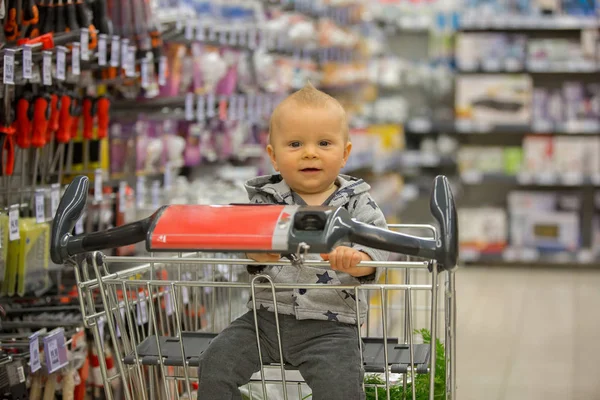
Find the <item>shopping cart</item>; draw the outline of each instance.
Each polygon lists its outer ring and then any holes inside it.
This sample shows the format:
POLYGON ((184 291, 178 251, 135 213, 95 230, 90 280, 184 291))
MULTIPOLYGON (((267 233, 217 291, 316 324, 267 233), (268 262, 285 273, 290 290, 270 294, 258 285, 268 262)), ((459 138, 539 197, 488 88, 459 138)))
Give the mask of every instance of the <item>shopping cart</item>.
MULTIPOLYGON (((275 293, 279 289, 300 288, 298 284, 276 284, 266 275, 249 276, 244 267, 257 263, 239 256, 247 251, 266 251, 292 255, 293 262, 277 262, 270 265, 327 267, 327 262, 305 260, 307 253, 328 253, 339 242, 351 242, 425 259, 418 262, 370 262, 361 264, 385 269, 383 282, 359 285, 301 284, 306 290, 339 290, 357 302, 361 291, 366 291, 371 307, 365 321, 356 314, 365 373, 381 377, 376 383, 365 384, 365 389, 376 398, 390 398, 391 385, 410 386, 420 374, 429 374, 429 398, 434 399, 438 328, 438 274, 446 272, 443 328, 445 339, 445 394, 435 393, 436 398, 455 398, 455 306, 454 271, 456 267, 458 230, 455 206, 447 178, 440 176, 434 180, 430 208, 439 228, 429 225, 394 225, 387 230, 354 221, 343 208, 269 205, 234 205, 222 206, 180 205, 164 206, 146 219, 110 230, 74 236, 70 233, 85 207, 89 183, 87 177, 78 177, 70 184, 61 200, 52 228, 51 253, 53 262, 74 265, 84 325, 92 330, 99 361, 96 372, 101 375, 107 399, 196 399, 199 358, 214 337, 232 321, 246 311, 247 300, 254 306, 256 290, 270 290, 277 306, 275 293), (412 306, 413 293, 429 292, 431 342, 415 343, 412 306), (149 257, 108 257, 98 251, 142 242, 146 243, 149 257), (408 279, 412 270, 429 271, 429 284, 411 284, 408 279), (399 229, 419 229, 429 231, 428 236, 416 236, 394 231, 399 229), (114 355, 114 368, 107 367, 106 353, 114 355), (404 313, 395 312, 397 304, 403 304, 404 313)), ((241 391, 246 399, 309 398, 309 390, 298 373, 289 364, 266 364, 241 391)), ((279 349, 281 361, 281 338, 278 330, 279 349)), ((257 328, 258 351, 262 358, 257 328)))

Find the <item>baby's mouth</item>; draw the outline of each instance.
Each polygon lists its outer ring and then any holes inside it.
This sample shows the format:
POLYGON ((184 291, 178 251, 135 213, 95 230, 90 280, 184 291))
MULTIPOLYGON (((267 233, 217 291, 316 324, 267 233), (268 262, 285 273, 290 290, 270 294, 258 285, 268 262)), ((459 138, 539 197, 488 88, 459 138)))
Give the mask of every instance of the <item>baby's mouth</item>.
POLYGON ((303 172, 317 172, 321 170, 317 168, 316 168, 305 168, 300 170, 303 172))

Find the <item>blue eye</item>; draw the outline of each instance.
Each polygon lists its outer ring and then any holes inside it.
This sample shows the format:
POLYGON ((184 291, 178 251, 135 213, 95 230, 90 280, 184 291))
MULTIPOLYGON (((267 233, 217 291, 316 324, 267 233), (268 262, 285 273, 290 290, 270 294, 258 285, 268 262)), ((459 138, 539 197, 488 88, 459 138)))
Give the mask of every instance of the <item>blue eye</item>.
POLYGON ((300 142, 294 141, 296 142, 292 142, 288 145, 291 147, 295 148, 300 147, 300 142))

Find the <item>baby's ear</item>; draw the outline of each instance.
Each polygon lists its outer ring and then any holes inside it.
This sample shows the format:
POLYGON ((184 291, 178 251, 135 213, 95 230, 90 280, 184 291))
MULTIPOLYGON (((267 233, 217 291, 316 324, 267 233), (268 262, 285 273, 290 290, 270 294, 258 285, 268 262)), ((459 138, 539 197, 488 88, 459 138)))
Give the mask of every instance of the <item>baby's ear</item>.
POLYGON ((279 170, 277 164, 276 158, 273 146, 270 144, 268 144, 266 148, 268 154, 271 161, 272 165, 275 170, 275 171, 279 172, 279 170))
POLYGON ((352 144, 349 140, 345 145, 343 161, 344 166, 345 165, 351 152, 352 148, 352 144))

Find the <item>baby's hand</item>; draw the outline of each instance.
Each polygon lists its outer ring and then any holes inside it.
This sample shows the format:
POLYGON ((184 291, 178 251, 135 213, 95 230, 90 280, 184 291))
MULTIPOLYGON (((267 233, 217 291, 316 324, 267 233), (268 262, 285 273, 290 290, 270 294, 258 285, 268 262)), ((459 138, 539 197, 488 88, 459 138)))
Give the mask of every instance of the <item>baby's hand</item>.
POLYGON ((346 272, 351 269, 356 268, 359 263, 364 260, 370 260, 370 258, 364 253, 350 247, 343 246, 339 246, 330 253, 328 254, 321 254, 322 259, 330 261, 330 265, 333 270, 338 270, 346 272))
POLYGON ((280 260, 281 256, 280 254, 274 253, 247 253, 246 256, 251 259, 258 262, 276 262, 280 260))

